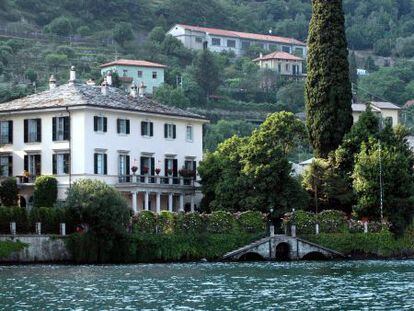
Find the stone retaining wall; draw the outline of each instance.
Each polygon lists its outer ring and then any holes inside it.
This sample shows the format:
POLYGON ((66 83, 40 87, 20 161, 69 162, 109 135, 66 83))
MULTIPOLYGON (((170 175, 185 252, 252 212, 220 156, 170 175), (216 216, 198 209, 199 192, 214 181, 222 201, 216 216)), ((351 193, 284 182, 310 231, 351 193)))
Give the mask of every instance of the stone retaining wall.
POLYGON ((71 256, 66 247, 64 239, 67 237, 51 235, 0 235, 0 241, 19 241, 29 245, 20 251, 12 253, 8 258, 0 258, 0 263, 30 263, 53 262, 63 262, 71 260, 71 256))

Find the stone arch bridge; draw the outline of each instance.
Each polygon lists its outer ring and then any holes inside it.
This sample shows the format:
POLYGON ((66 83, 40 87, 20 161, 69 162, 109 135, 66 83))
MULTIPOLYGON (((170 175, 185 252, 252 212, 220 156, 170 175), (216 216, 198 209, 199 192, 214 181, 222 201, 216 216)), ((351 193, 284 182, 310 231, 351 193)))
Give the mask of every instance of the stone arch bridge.
POLYGON ((273 236, 264 238, 226 254, 221 258, 224 260, 261 260, 306 260, 325 259, 344 258, 345 256, 338 252, 299 238, 285 235, 275 235, 273 236))

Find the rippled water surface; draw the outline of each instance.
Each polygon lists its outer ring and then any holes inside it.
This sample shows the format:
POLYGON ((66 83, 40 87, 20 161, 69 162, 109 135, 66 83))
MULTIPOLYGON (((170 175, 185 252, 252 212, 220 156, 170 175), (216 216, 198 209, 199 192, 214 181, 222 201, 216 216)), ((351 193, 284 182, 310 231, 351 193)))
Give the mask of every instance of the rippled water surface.
POLYGON ((414 261, 344 261, 338 262, 243 263, 161 264, 112 266, 0 266, 0 310, 7 310, 322 310, 414 310, 414 261))

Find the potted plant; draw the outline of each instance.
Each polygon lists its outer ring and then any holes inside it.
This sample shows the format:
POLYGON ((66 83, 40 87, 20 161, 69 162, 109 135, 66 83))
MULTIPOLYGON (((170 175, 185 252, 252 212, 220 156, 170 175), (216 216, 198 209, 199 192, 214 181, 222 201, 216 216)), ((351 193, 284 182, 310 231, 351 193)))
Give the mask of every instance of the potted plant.
POLYGON ((159 175, 161 171, 161 169, 160 168, 156 168, 155 171, 156 174, 159 175))
POLYGON ((170 177, 173 173, 173 169, 167 169, 167 173, 170 177))
POLYGON ((146 166, 145 165, 142 169, 143 174, 148 174, 149 170, 150 169, 146 166))
POLYGON ((136 172, 137 172, 138 168, 137 166, 133 166, 132 165, 131 170, 133 174, 134 176, 136 172))

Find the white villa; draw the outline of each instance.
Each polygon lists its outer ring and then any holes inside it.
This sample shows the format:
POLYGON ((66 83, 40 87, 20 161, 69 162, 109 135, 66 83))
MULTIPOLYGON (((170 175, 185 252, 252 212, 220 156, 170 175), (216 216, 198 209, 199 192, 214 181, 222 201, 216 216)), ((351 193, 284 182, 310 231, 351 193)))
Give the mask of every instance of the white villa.
POLYGON ((273 51, 277 50, 297 55, 306 59, 307 48, 305 43, 295 39, 271 35, 257 34, 220 29, 186 25, 180 24, 175 24, 167 33, 181 41, 186 48, 197 50, 205 48, 215 52, 229 51, 233 51, 236 56, 241 56, 251 46, 256 45, 266 50, 273 51))
POLYGON ((163 210, 178 211, 193 210, 199 199, 196 183, 196 171, 198 163, 202 158, 202 128, 204 123, 208 122, 204 117, 177 108, 165 106, 144 96, 133 87, 129 94, 110 85, 105 79, 101 87, 77 82, 74 66, 72 67, 68 84, 56 86, 54 79, 50 79, 50 90, 8 102, 0 105, 0 152, 1 176, 17 176, 20 193, 20 205, 29 207, 33 199, 34 178, 41 175, 54 175, 58 181, 58 198, 64 201, 69 186, 77 180, 87 178, 101 180, 115 187, 124 194, 134 212, 149 210, 156 212, 163 210))
POLYGON ((261 70, 265 70, 267 69, 272 71, 281 76, 294 77, 306 77, 303 73, 303 63, 304 59, 285 52, 276 51, 269 54, 265 55, 260 54, 259 58, 254 59, 253 62, 257 63, 261 70))

